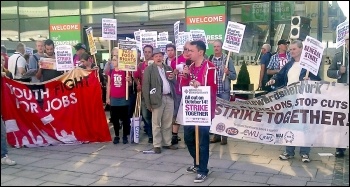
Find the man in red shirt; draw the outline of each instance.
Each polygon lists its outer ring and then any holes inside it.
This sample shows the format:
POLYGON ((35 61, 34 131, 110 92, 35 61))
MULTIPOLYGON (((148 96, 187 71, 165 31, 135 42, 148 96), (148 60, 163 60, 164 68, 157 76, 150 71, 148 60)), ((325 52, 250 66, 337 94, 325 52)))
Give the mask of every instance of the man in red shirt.
MULTIPOLYGON (((215 65, 204 57, 206 50, 206 44, 202 41, 192 41, 188 47, 188 51, 191 61, 193 61, 189 68, 185 67, 183 72, 186 73, 189 71, 189 76, 187 76, 188 81, 190 86, 197 88, 199 86, 210 86, 211 94, 211 119, 215 118, 216 96, 217 90, 216 77, 216 69, 215 65)), ((193 173, 198 173, 194 181, 196 183, 200 183, 205 181, 207 177, 209 171, 207 167, 209 158, 209 149, 210 139, 209 134, 210 126, 199 126, 199 165, 196 165, 196 153, 195 130, 195 126, 190 126, 184 125, 184 139, 187 146, 190 154, 194 160, 194 165, 187 168, 186 172, 193 173)))
MULTIPOLYGON (((148 66, 148 65, 153 58, 152 59, 153 52, 153 48, 151 45, 147 45, 143 47, 143 52, 145 61, 139 64, 137 68, 137 70, 134 74, 134 78, 136 82, 137 86, 137 90, 139 93, 142 89, 142 83, 144 71, 148 66)), ((149 139, 148 143, 153 143, 152 124, 152 114, 147 108, 142 95, 141 106, 141 111, 144 124, 144 130, 147 135, 148 135, 149 139)))

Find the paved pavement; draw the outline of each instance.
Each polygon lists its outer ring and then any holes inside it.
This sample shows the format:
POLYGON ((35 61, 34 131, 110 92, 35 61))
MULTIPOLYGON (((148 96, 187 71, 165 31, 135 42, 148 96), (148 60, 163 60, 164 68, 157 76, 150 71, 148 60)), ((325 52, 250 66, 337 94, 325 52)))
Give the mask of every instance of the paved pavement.
MULTIPOLYGON (((180 141, 178 150, 162 150, 162 154, 144 154, 138 151, 152 149, 152 145, 148 144, 146 135, 142 135, 140 144, 126 144, 98 143, 79 145, 71 145, 15 149, 9 148, 9 156, 18 163, 14 166, 1 166, 1 186, 25 185, 38 186, 70 185, 99 186, 151 186, 170 185, 231 186, 280 186, 284 185, 313 186, 349 186, 349 163, 348 150, 344 159, 337 159, 333 156, 319 156, 318 153, 334 153, 334 148, 313 148, 310 155, 312 162, 305 164, 301 162, 299 156, 289 161, 280 161, 277 156, 284 150, 284 146, 275 146, 249 142, 229 138, 228 145, 223 146, 218 143, 210 145, 209 176, 204 183, 194 183, 195 174, 187 174, 184 170, 194 162, 185 147, 184 142, 180 141)), ((183 137, 183 132, 181 127, 180 136, 183 137)))

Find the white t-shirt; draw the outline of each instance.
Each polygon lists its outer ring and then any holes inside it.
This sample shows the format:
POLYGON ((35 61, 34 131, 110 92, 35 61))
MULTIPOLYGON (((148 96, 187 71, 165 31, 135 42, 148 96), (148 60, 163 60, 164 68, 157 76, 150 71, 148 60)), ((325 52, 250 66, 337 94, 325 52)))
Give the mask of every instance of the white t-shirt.
POLYGON ((16 52, 11 56, 9 57, 8 64, 8 69, 12 74, 14 79, 20 78, 22 77, 21 73, 20 73, 18 68, 25 68, 26 66, 26 61, 23 56, 20 53, 16 52), (16 76, 15 73, 15 69, 17 68, 16 73, 16 76), (17 67, 16 66, 16 60, 17 62, 17 67))
POLYGON ((289 85, 296 82, 299 82, 300 73, 301 71, 301 67, 299 62, 294 62, 292 66, 288 72, 287 77, 288 75, 288 81, 287 85, 289 85))

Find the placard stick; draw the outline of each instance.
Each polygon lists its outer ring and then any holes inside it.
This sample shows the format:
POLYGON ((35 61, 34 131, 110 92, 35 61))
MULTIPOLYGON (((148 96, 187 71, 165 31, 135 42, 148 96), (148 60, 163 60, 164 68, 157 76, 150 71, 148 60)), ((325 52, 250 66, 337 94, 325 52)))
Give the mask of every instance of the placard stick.
MULTIPOLYGON (((177 66, 178 62, 178 51, 176 50, 175 52, 175 56, 176 60, 175 67, 177 66)), ((176 81, 178 77, 179 76, 175 76, 176 81)), ((166 61, 166 63, 167 63, 167 62, 166 61)))
MULTIPOLYGON (((99 71, 97 68, 96 72, 98 80, 99 83, 100 81, 100 79, 98 71, 99 71)), ((95 54, 93 55, 95 64, 97 66, 96 54, 95 56, 95 54)))
POLYGON ((309 72, 308 69, 304 78, 307 79, 309 78, 309 72))
POLYGON ((342 65, 345 66, 345 62, 346 52, 346 47, 344 42, 343 49, 343 59, 342 57, 343 61, 342 59, 342 65))
MULTIPOLYGON (((129 90, 128 92, 129 81, 126 81, 126 100, 128 100, 128 96, 129 90)), ((128 77, 129 76, 129 72, 127 70, 126 72, 126 76, 128 77)))
MULTIPOLYGON (((225 68, 228 68, 228 63, 230 58, 231 52, 232 51, 229 51, 227 57, 225 65, 225 68)), ((226 73, 224 73, 222 81, 224 81, 226 77, 226 73)))
MULTIPOLYGON (((112 41, 110 39, 108 43, 109 45, 109 57, 107 58, 111 58, 112 44, 111 45, 112 41)), ((113 60, 111 59, 106 59, 111 61, 113 60)))
POLYGON ((196 149, 196 164, 198 167, 199 163, 199 129, 198 125, 195 125, 195 135, 196 149))

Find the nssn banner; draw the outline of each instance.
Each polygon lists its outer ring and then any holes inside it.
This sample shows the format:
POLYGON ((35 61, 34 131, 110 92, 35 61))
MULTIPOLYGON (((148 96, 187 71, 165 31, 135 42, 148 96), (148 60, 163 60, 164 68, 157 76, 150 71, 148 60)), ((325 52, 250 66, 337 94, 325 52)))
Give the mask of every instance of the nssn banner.
POLYGON ((344 84, 313 81, 301 81, 265 95, 250 100, 230 102, 217 98, 216 114, 211 127, 211 133, 218 134, 238 139, 268 144, 294 146, 321 147, 328 147, 349 148, 349 86, 344 84))
POLYGON ((18 148, 23 146, 30 147, 64 144, 77 144, 91 142, 104 142, 111 141, 111 138, 105 114, 103 107, 101 90, 96 71, 89 71, 77 68, 53 80, 39 84, 23 83, 6 78, 1 78, 1 107, 2 117, 6 125, 7 139, 9 144, 18 148))

